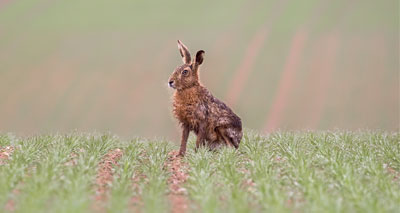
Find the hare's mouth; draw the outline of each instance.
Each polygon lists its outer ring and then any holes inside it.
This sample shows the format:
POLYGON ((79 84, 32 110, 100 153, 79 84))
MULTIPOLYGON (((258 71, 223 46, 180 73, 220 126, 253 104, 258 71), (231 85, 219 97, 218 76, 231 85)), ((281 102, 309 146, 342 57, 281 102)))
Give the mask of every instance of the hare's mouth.
POLYGON ((174 89, 176 89, 174 83, 174 81, 169 81, 168 85, 170 85, 168 86, 174 89))

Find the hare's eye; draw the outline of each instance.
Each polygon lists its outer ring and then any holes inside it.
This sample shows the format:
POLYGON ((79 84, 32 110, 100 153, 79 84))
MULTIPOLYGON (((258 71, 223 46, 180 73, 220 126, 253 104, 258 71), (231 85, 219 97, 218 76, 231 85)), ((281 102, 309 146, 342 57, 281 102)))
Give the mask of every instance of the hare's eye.
POLYGON ((182 73, 184 75, 186 75, 188 72, 188 70, 183 70, 182 73))

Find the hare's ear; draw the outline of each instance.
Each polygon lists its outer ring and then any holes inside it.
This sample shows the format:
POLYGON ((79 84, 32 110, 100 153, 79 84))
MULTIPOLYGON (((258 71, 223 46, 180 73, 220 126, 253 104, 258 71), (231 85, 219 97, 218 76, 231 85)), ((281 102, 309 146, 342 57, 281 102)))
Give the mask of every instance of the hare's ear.
POLYGON ((178 41, 178 48, 182 57, 182 59, 185 64, 189 64, 191 63, 191 59, 190 52, 189 52, 187 47, 179 40, 178 41))
POLYGON ((195 62, 197 65, 201 65, 203 62, 203 58, 204 60, 203 56, 205 53, 205 51, 201 50, 199 50, 196 54, 195 62))

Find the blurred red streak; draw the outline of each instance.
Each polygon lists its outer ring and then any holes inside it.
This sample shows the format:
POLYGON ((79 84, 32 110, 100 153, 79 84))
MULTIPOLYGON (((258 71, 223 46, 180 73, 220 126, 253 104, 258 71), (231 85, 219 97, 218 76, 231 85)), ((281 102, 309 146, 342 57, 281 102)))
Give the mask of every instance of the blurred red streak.
POLYGON ((133 61, 133 65, 129 64, 128 67, 120 68, 129 70, 128 72, 124 72, 122 75, 113 73, 102 80, 104 85, 103 93, 100 98, 95 99, 93 104, 90 109, 85 115, 85 119, 84 123, 89 127, 104 128, 111 131, 122 127, 122 132, 130 132, 139 114, 143 111, 141 103, 145 97, 150 85, 155 77, 154 73, 157 72, 164 71, 166 67, 160 67, 160 63, 164 65, 168 58, 170 47, 170 45, 164 45, 159 56, 154 63, 155 68, 147 68, 146 72, 143 72, 143 76, 139 79, 134 74, 134 72, 139 72, 144 69, 141 64, 142 58, 137 58, 133 61), (109 123, 105 126, 99 126, 98 123, 104 123, 105 120, 109 123), (165 48, 168 46, 169 49, 165 48))
POLYGON ((101 78, 91 78, 90 74, 83 72, 78 71, 76 79, 74 84, 71 83, 70 88, 69 94, 64 98, 65 105, 60 109, 62 113, 56 113, 57 111, 56 109, 51 117, 55 116, 55 120, 64 124, 61 124, 67 128, 75 129, 84 127, 83 123, 86 124, 87 115, 93 105, 95 104, 93 100, 97 98, 96 93, 98 90, 94 85, 101 85, 101 78), (91 83, 84 83, 89 82, 91 83))
POLYGON ((0 9, 1 9, 5 6, 11 2, 11 0, 0 0, 0 9))
MULTIPOLYGON (((31 106, 32 103, 28 103, 25 99, 28 97, 37 97, 39 94, 36 93, 41 86, 42 80, 44 76, 48 76, 52 70, 47 68, 49 62, 55 60, 55 58, 51 57, 36 67, 33 68, 23 75, 23 79, 16 83, 15 90, 9 91, 8 96, 5 97, 6 101, 0 108, 0 112, 3 116, 3 121, 11 121, 13 122, 8 122, 7 127, 9 128, 17 124, 18 119, 21 119, 21 111, 23 111, 23 107, 31 106)), ((29 118, 24 118, 25 123, 24 127, 35 128, 38 126, 32 119, 32 111, 29 111, 27 117, 29 118)), ((7 126, 2 126, 0 123, 0 128, 4 128, 7 126)), ((18 72, 22 72, 22 70, 18 70, 18 72)))
POLYGON ((214 64, 212 69, 215 70, 216 68, 221 71, 211 76, 209 72, 207 79, 207 83, 210 87, 214 86, 218 86, 222 80, 221 78, 226 71, 228 70, 227 66, 230 58, 228 57, 230 56, 228 52, 233 49, 231 44, 234 43, 235 39, 236 39, 237 33, 225 32, 227 33, 222 33, 216 40, 212 47, 211 51, 214 55, 218 57, 217 64, 214 64))
MULTIPOLYGON (((58 110, 57 108, 63 100, 63 97, 70 88, 72 84, 72 82, 76 80, 77 74, 74 70, 74 65, 67 61, 61 61, 57 59, 49 59, 45 69, 52 71, 42 76, 43 81, 36 91, 32 91, 31 94, 25 94, 28 95, 37 96, 33 102, 31 103, 35 103, 36 108, 34 118, 33 122, 32 126, 41 127, 44 125, 49 125, 52 120, 50 112, 58 110)), ((24 100, 28 100, 28 96, 25 98, 20 98, 24 100)))
MULTIPOLYGON (((148 91, 152 88, 148 85, 152 85, 157 75, 160 75, 160 72, 171 72, 175 68, 170 68, 166 67, 170 58, 170 56, 174 53, 171 49, 171 42, 166 42, 161 49, 158 55, 155 59, 152 67, 147 68, 146 74, 140 79, 140 81, 128 96, 129 100, 127 103, 125 111, 129 112, 124 118, 126 123, 130 124, 134 124, 134 122, 140 114, 144 111, 149 110, 149 108, 143 108, 144 106, 143 104, 139 104, 149 95, 148 91)), ((133 66, 132 73, 136 70, 142 69, 140 64, 140 60, 137 60, 133 66)), ((167 87, 167 79, 166 79, 160 83, 165 83, 165 87, 167 87)))
POLYGON ((265 27, 262 27, 256 34, 251 41, 246 51, 244 58, 241 63, 229 87, 228 92, 226 99, 229 105, 233 107, 237 102, 248 78, 252 71, 256 59, 262 47, 263 47, 268 34, 268 32, 265 27))
MULTIPOLYGON (((392 108, 396 109, 394 101, 390 104, 390 100, 395 100, 399 98, 398 91, 399 91, 399 87, 393 90, 389 89, 391 84, 387 83, 385 75, 390 70, 387 66, 387 61, 388 55, 387 53, 384 34, 379 34, 373 35, 360 39, 362 45, 367 48, 366 52, 370 54, 370 58, 375 59, 367 62, 367 66, 364 70, 365 74, 361 77, 365 80, 363 81, 364 88, 362 94, 361 92, 360 98, 364 103, 360 104, 359 109, 363 114, 368 115, 365 119, 365 122, 371 125, 380 120, 380 117, 391 111, 389 106, 395 106, 392 108), (397 90, 397 94, 391 92, 397 90), (368 84, 367 82, 374 82, 368 84), (384 105, 388 105, 383 108, 384 105)), ((399 85, 398 82, 391 85, 399 85)), ((399 109, 397 106, 397 113, 399 113, 399 109)), ((384 122, 389 122, 386 118, 384 122)), ((396 115, 394 114, 389 116, 396 115)))
POLYGON ((314 63, 311 68, 312 69, 311 74, 312 77, 311 81, 315 80, 317 83, 309 85, 313 85, 314 94, 316 95, 311 102, 312 106, 310 106, 313 110, 311 114, 310 123, 310 129, 316 129, 320 123, 323 112, 326 103, 327 93, 326 95, 328 89, 331 84, 332 76, 334 69, 337 53, 339 42, 337 34, 332 34, 324 39, 317 44, 323 48, 322 53, 317 51, 314 55, 312 60, 314 63))
POLYGON ((278 88, 276 95, 271 108, 268 114, 267 120, 264 129, 267 131, 271 131, 276 129, 279 125, 281 121, 283 114, 285 108, 287 104, 289 93, 292 88, 293 83, 297 69, 299 65, 301 55, 300 54, 305 44, 307 33, 303 30, 298 30, 293 38, 291 47, 282 75, 278 88))
POLYGON ((87 127, 94 128, 101 128, 100 124, 107 123, 110 125, 114 124, 110 119, 110 115, 114 115, 114 119, 116 112, 121 112, 121 105, 119 104, 122 96, 124 92, 123 86, 126 85, 125 79, 129 79, 126 76, 122 78, 115 72, 111 72, 101 78, 101 82, 104 86, 101 90, 101 95, 94 99, 89 109, 84 116, 84 122, 80 126, 86 125, 87 127))
MULTIPOLYGON (((281 1, 277 1, 273 6, 274 9, 271 12, 264 26, 262 26, 253 38, 248 47, 245 55, 229 87, 228 92, 226 96, 227 103, 232 107, 237 103, 240 96, 247 80, 251 73, 256 59, 267 38, 268 34, 268 30, 271 26, 275 24, 277 19, 282 15, 289 2, 288 0, 283 0, 281 1)), ((251 11, 250 9, 245 11, 251 11)))

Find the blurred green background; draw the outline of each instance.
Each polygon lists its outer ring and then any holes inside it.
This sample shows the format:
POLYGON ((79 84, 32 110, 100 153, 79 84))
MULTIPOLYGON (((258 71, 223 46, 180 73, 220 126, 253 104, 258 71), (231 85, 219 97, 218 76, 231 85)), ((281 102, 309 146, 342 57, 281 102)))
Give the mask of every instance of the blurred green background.
POLYGON ((178 125, 171 112, 171 98, 173 91, 167 87, 167 79, 177 65, 182 64, 175 40, 180 39, 187 45, 193 54, 200 49, 206 50, 205 61, 201 69, 201 81, 220 99, 228 103, 242 118, 245 127, 267 132, 279 129, 377 129, 399 131, 399 5, 397 0, 378 1, 374 0, 334 1, 323 0, 293 1, 227 1, 157 1, 65 0, 0 0, 0 131, 27 134, 46 132, 89 131, 109 131, 124 136, 154 136, 177 140, 179 136, 178 125))

